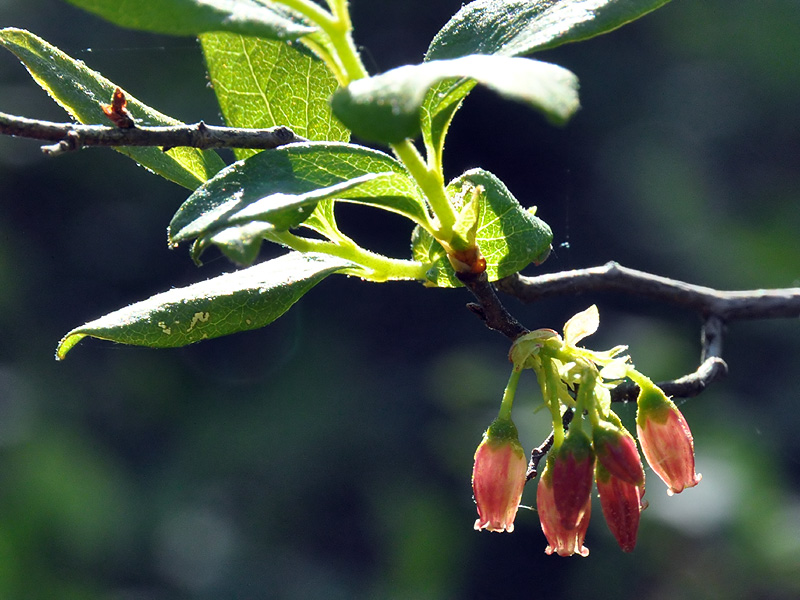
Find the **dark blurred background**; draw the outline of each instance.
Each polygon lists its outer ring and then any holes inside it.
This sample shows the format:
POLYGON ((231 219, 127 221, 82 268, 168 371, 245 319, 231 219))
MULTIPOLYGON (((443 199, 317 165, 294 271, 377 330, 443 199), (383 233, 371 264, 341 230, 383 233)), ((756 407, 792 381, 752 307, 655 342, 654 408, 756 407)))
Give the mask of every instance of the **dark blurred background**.
MULTIPOLYGON (((149 350, 86 340, 61 364, 52 360, 56 342, 67 330, 129 302, 233 268, 221 257, 197 270, 185 249, 167 250, 165 226, 188 192, 153 175, 111 150, 92 150, 46 159, 35 142, 0 137, 0 599, 373 599, 612 598, 794 599, 800 595, 799 323, 788 320, 731 324, 724 349, 732 374, 681 407, 694 430, 701 485, 671 499, 653 475, 635 554, 619 552, 597 508, 587 539, 588 559, 547 557, 536 513, 521 510, 514 535, 475 533, 470 481, 473 451, 497 410, 509 370, 506 339, 489 331, 463 307, 470 300, 465 290, 430 290, 412 282, 377 285, 337 276, 325 281, 275 324, 265 329, 175 350, 149 350)), ((498 174, 525 205, 536 205, 555 233, 554 252, 538 273, 591 266, 613 259, 625 265, 723 289, 800 286, 800 5, 795 0, 737 1, 676 2, 614 33, 539 56, 572 69, 581 79, 583 109, 565 129, 550 128, 536 113, 477 90, 458 115, 447 147, 448 176, 479 165, 498 174)), ((195 40, 123 31, 56 0, 0 0, 0 25, 28 28, 123 86, 153 107, 188 122, 221 122, 195 40)), ((570 315, 597 302, 602 330, 588 341, 597 349, 628 343, 636 365, 658 381, 693 371, 699 357, 699 317, 667 306, 606 293, 507 306, 529 327, 559 327, 570 315)), ((353 1, 353 17, 372 72, 420 60, 431 37, 461 5, 461 0, 353 1)), ((0 54, 0 111, 53 120, 67 120, 11 54, 0 54)), ((367 246, 406 256, 409 231, 401 219, 351 207, 341 219, 367 246)), ((526 448, 539 444, 548 430, 533 377, 523 380, 514 414, 526 448)), ((522 502, 535 503, 531 488, 522 502)))

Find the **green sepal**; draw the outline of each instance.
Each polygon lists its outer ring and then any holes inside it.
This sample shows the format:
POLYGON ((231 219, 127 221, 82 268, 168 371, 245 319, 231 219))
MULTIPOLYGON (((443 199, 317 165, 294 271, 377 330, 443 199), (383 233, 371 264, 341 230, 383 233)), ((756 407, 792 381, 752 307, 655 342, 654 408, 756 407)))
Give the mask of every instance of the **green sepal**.
POLYGON ((637 378, 636 382, 640 388, 640 392, 637 398, 637 412, 636 421, 638 425, 643 426, 648 419, 658 423, 664 423, 668 418, 670 413, 677 409, 673 401, 669 399, 663 391, 649 380, 649 384, 637 378))
POLYGON ((510 443, 517 449, 522 452, 522 447, 519 441, 518 429, 510 418, 498 418, 490 424, 485 433, 484 440, 493 445, 504 445, 510 443))

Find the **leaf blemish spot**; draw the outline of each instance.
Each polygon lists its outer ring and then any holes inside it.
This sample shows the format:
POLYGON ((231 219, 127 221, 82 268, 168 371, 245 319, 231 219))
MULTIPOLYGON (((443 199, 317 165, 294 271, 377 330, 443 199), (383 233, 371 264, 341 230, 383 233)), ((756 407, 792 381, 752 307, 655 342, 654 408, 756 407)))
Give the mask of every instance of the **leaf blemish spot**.
POLYGON ((191 331, 199 323, 204 323, 208 321, 210 317, 210 313, 201 311, 195 313, 192 318, 189 328, 187 329, 187 333, 191 331))

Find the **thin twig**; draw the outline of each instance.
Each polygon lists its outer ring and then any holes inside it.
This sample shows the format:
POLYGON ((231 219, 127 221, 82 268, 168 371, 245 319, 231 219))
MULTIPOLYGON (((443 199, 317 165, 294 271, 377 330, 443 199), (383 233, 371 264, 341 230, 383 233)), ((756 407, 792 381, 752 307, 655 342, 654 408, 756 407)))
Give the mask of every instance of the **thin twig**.
MULTIPOLYGON (((526 483, 538 475, 538 466, 542 458, 547 455, 554 443, 554 434, 552 431, 542 444, 532 450, 531 456, 526 474, 526 483)), ((566 430, 572 421, 575 413, 572 409, 567 409, 562 416, 562 424, 566 430)))
POLYGON ((56 142, 43 148, 44 153, 55 154, 75 150, 88 146, 148 146, 168 148, 179 147, 191 147, 200 149, 227 148, 272 149, 286 144, 307 141, 287 127, 281 126, 264 129, 245 129, 214 126, 199 122, 195 124, 170 126, 139 126, 126 128, 70 123, 58 123, 24 118, 0 112, 0 134, 56 142))
MULTIPOLYGON (((728 369, 726 362, 721 358, 724 324, 717 316, 711 316, 705 322, 702 332, 702 348, 701 363, 697 369, 692 373, 671 381, 660 382, 656 384, 670 397, 688 398, 697 396, 710 384, 722 379, 727 375, 728 369)), ((625 382, 611 390, 611 396, 612 402, 634 402, 638 398, 639 387, 631 382, 625 382)))
POLYGON ((484 321, 487 327, 501 333, 512 340, 530 331, 519 323, 507 310, 496 295, 494 288, 489 282, 485 272, 476 275, 456 273, 458 277, 471 292, 479 302, 467 304, 468 308, 484 321))
POLYGON ((515 275, 497 282, 497 289, 527 303, 554 296, 582 293, 592 291, 612 291, 652 298, 693 310, 704 316, 714 315, 726 322, 745 319, 790 318, 800 316, 800 288, 766 289, 739 291, 722 291, 707 287, 687 283, 624 267, 613 261, 600 266, 532 277, 515 275))

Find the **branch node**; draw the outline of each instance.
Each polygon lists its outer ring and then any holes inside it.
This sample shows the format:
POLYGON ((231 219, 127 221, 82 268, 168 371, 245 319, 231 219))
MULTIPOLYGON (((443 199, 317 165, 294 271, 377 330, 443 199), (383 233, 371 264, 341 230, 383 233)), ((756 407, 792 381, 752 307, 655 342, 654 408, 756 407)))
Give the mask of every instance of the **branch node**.
POLYGON ((73 129, 67 131, 65 137, 55 144, 42 146, 42 152, 47 155, 52 156, 56 156, 65 153, 80 150, 83 146, 83 140, 81 134, 77 131, 73 129))
POLYGON ((486 315, 484 310, 479 304, 470 302, 466 304, 466 308, 481 319, 481 320, 486 321, 486 315))

